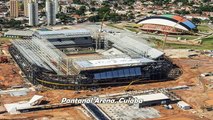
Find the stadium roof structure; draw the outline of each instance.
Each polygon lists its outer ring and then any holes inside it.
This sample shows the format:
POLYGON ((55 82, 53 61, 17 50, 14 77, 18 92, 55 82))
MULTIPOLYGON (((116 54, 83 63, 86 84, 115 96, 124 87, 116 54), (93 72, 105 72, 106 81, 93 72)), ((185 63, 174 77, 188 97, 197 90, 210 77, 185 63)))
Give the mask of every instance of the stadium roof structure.
POLYGON ((188 20, 185 18, 180 16, 168 14, 164 15, 156 16, 147 17, 137 22, 137 24, 147 25, 145 24, 160 25, 174 27, 181 30, 186 31, 190 31, 194 29, 196 29, 196 25, 189 20, 188 20))
POLYGON ((31 37, 33 35, 34 31, 26 30, 27 31, 23 30, 10 30, 3 35, 5 36, 27 36, 31 37))
POLYGON ((146 58, 136 58, 138 59, 130 58, 115 58, 111 59, 107 59, 93 60, 76 61, 75 63, 81 68, 84 69, 96 69, 100 67, 101 68, 105 68, 109 67, 111 68, 113 66, 117 67, 118 66, 124 66, 122 67, 129 66, 136 66, 154 62, 156 61, 146 58))
POLYGON ((113 46, 118 49, 124 52, 124 53, 129 55, 130 56, 134 57, 136 55, 143 56, 147 57, 151 59, 156 59, 165 54, 163 52, 149 46, 132 38, 127 36, 121 37, 115 36, 117 35, 107 34, 105 37, 105 38, 113 43, 114 43, 113 46))
POLYGON ((51 38, 64 38, 79 37, 86 37, 91 36, 91 35, 90 31, 89 31, 85 29, 80 29, 76 30, 63 30, 47 31, 41 31, 39 30, 34 33, 34 35, 38 37, 38 38, 42 38, 46 39, 51 38))

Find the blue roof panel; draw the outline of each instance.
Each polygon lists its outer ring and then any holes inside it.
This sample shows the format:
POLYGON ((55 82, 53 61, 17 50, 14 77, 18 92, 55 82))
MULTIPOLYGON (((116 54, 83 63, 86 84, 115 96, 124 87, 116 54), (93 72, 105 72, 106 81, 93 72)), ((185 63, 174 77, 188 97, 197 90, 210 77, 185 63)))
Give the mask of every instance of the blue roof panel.
POLYGON ((100 79, 101 78, 99 73, 95 74, 94 75, 94 79, 100 79))
POLYGON ((116 71, 113 71, 113 77, 115 78, 119 77, 117 69, 116 71))
POLYGON ((192 29, 196 28, 196 26, 191 22, 187 20, 188 21, 182 22, 182 23, 186 25, 192 29))

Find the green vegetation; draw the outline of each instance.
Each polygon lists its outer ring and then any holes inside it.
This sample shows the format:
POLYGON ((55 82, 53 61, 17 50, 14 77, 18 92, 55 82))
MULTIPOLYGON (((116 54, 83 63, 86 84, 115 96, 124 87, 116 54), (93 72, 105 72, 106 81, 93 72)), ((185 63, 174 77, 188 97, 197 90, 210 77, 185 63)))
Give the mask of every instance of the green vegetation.
POLYGON ((198 25, 197 27, 200 32, 208 32, 213 31, 206 25, 198 25))
POLYGON ((2 26, 2 28, 15 28, 20 29, 24 28, 22 25, 23 21, 24 22, 26 21, 13 20, 15 19, 8 20, 4 18, 0 18, 0 26, 2 26))
POLYGON ((190 14, 190 12, 185 10, 175 10, 175 13, 182 15, 190 14))
POLYGON ((78 9, 80 10, 76 10, 76 14, 81 15, 79 16, 85 15, 86 10, 86 6, 82 6, 78 9))
POLYGON ((111 8, 105 7, 102 8, 98 9, 98 14, 94 16, 89 17, 89 21, 92 22, 100 22, 104 17, 104 22, 105 21, 109 21, 116 22, 123 20, 123 17, 126 17, 113 12, 111 14, 110 9, 111 8), (106 14, 105 19, 104 16, 105 14, 106 14))
POLYGON ((139 33, 138 32, 140 31, 138 30, 137 29, 132 27, 126 26, 125 28, 133 32, 139 33))
POLYGON ((137 1, 135 0, 123 0, 124 5, 127 5, 131 6, 137 1))
MULTIPOLYGON (((167 48, 180 49, 190 49, 205 50, 212 50, 213 48, 213 36, 211 36, 211 37, 203 39, 202 38, 202 42, 201 45, 192 45, 182 44, 170 43, 166 43, 165 47, 167 48)), ((155 39, 154 42, 157 46, 163 46, 163 41, 155 39)))
POLYGON ((198 38, 196 37, 200 37, 198 36, 187 35, 183 35, 181 36, 177 36, 177 38, 180 37, 182 41, 183 40, 192 40, 198 38))
POLYGON ((62 22, 69 23, 67 22, 71 22, 75 19, 71 17, 64 13, 60 13, 58 14, 57 15, 57 19, 58 17, 61 21, 62 22))
POLYGON ((202 46, 205 48, 213 49, 213 36, 211 36, 211 37, 203 39, 202 42, 202 46))
POLYGON ((196 24, 200 24, 201 23, 201 19, 196 18, 192 18, 192 22, 196 24))
POLYGON ((110 9, 110 5, 109 7, 108 4, 105 3, 104 5, 105 6, 98 9, 97 10, 97 15, 92 16, 87 19, 91 22, 98 22, 102 21, 103 17, 104 19, 104 21, 108 21, 115 22, 115 23, 119 21, 126 20, 128 21, 135 18, 133 13, 131 11, 129 12, 125 15, 120 15, 116 13, 110 9))
POLYGON ((209 17, 210 20, 213 24, 213 17, 209 17))
POLYGON ((172 1, 170 0, 152 0, 152 3, 153 1, 155 5, 161 6, 169 3, 170 2, 172 1))
POLYGON ((119 27, 113 24, 108 24, 106 25, 112 27, 123 30, 123 28, 121 27, 119 27))
POLYGON ((73 0, 73 3, 76 4, 83 4, 85 2, 81 2, 81 0, 73 0))

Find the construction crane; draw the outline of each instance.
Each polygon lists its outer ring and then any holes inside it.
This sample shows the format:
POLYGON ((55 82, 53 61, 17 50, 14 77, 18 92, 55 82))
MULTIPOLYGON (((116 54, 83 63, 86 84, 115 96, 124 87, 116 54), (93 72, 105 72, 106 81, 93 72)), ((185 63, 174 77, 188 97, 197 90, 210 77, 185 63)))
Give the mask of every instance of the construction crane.
POLYGON ((128 86, 126 86, 124 90, 126 91, 130 91, 129 87, 134 83, 140 81, 142 79, 136 79, 138 80, 134 80, 130 82, 128 86))
POLYGON ((104 20, 106 16, 108 13, 109 12, 106 12, 103 17, 101 21, 101 27, 98 34, 98 39, 96 41, 96 49, 98 49, 98 43, 100 42, 101 38, 101 34, 103 31, 104 20))
POLYGON ((103 17, 102 20, 100 32, 101 33, 103 29, 104 21, 105 18, 108 13, 109 12, 106 12, 103 17))
MULTIPOLYGON (((166 42, 168 37, 168 33, 169 35, 168 31, 165 31, 164 34, 165 35, 163 45, 163 50, 164 52, 166 42)), ((184 18, 183 18, 177 22, 170 30, 171 31, 172 31, 176 28, 174 27, 179 24, 184 18)))
MULTIPOLYGON (((163 45, 163 50, 164 52, 166 42, 168 37, 168 33, 169 35, 168 31, 165 31, 164 34, 165 35, 163 45)), ((181 18, 179 21, 178 19, 178 22, 169 30, 172 31, 176 28, 174 27, 183 21, 182 20, 185 18, 181 18)), ((196 34, 190 31, 186 31, 189 33, 194 35, 196 34)))

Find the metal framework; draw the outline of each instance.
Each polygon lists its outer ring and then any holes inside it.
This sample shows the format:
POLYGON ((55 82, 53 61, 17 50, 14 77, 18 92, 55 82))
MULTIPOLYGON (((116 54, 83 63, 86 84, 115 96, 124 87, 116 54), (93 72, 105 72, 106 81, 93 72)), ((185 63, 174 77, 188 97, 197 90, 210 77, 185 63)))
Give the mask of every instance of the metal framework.
POLYGON ((173 68, 173 64, 169 61, 159 59, 163 56, 162 52, 148 46, 135 40, 128 37, 124 37, 120 38, 115 36, 111 34, 106 34, 103 39, 108 41, 110 43, 102 43, 104 44, 108 44, 107 48, 103 48, 96 51, 97 56, 77 57, 70 57, 65 54, 60 50, 54 46, 51 42, 46 39, 35 37, 32 38, 32 40, 16 40, 12 41, 12 45, 10 47, 10 52, 11 54, 27 77, 34 83, 39 83, 47 86, 59 88, 76 89, 80 87, 108 86, 112 84, 115 85, 121 85, 128 84, 132 80, 139 79, 143 79, 138 82, 143 83, 154 81, 160 81, 166 77, 173 68), (119 54, 114 55, 110 54, 104 55, 99 51, 105 51, 110 48, 116 49, 120 50, 119 54), (85 64, 90 66, 88 67, 82 67, 80 63, 85 64))

